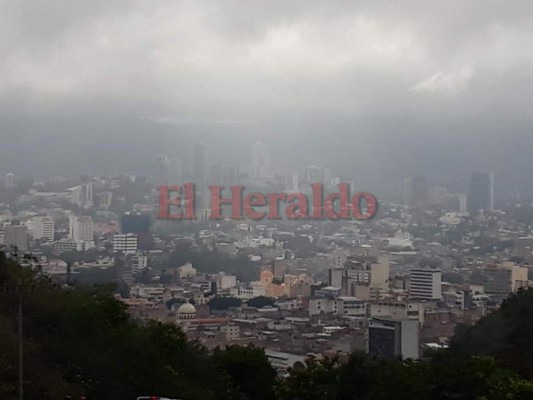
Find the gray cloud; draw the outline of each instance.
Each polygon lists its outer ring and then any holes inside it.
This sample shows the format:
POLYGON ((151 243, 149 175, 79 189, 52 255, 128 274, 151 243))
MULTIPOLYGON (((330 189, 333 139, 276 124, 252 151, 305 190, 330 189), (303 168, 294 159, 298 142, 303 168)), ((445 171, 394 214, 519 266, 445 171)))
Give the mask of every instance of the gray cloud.
MULTIPOLYGON (((492 150, 497 132, 520 138, 531 133, 533 4, 528 0, 506 2, 487 0, 434 2, 422 1, 235 1, 107 1, 75 2, 68 0, 5 0, 0 2, 0 136, 12 145, 2 147, 2 152, 46 140, 50 154, 59 154, 57 142, 63 140, 82 158, 88 137, 96 141, 113 136, 114 148, 146 155, 146 165, 163 146, 147 141, 150 136, 176 143, 177 152, 196 141, 214 142, 222 152, 244 151, 246 142, 262 135, 283 160, 294 146, 303 146, 296 156, 304 163, 317 158, 352 171, 378 159, 380 175, 396 178, 397 163, 407 163, 405 173, 427 169, 441 152, 450 157, 468 134, 492 150), (394 151, 403 140, 406 144, 403 162, 394 151), (350 159, 348 154, 358 154, 359 162, 350 159)), ((459 164, 472 168, 485 167, 483 157, 491 151, 481 150, 473 162, 466 153, 459 164)), ((124 155, 123 169, 131 168, 131 164, 124 155)), ((526 142, 519 152, 533 149, 526 142)), ((91 169, 90 157, 83 167, 91 169)), ((4 160, 16 158, 2 153, 4 160)), ((11 168, 0 160, 0 168, 11 168)))

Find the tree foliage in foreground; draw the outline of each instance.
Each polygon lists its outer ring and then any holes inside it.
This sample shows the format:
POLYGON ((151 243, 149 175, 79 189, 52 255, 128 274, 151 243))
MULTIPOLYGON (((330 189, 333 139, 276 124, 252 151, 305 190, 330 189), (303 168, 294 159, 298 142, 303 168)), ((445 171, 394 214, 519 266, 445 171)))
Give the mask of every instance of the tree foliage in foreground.
POLYGON ((529 339, 533 322, 533 292, 523 292, 509 298, 499 311, 481 320, 476 326, 459 330, 449 351, 439 352, 424 361, 381 360, 362 354, 353 354, 345 364, 336 359, 308 359, 306 368, 292 368, 286 376, 277 378, 263 351, 257 348, 233 346, 210 353, 196 344, 187 341, 181 330, 174 325, 155 323, 140 325, 131 320, 124 305, 113 298, 113 288, 108 286, 82 287, 66 289, 58 287, 50 280, 7 260, 0 253, 0 399, 15 399, 17 394, 17 305, 21 293, 24 312, 25 399, 63 399, 67 394, 101 400, 132 399, 139 395, 157 395, 190 400, 425 400, 533 400, 533 384, 527 380, 532 371, 533 345, 529 339))

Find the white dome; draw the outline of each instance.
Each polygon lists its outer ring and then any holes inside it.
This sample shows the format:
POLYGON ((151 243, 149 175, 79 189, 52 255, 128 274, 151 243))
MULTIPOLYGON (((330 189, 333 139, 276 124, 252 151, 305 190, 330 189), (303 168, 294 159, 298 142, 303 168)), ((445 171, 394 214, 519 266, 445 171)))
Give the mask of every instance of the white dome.
POLYGON ((195 306, 187 302, 187 303, 182 304, 178 309, 178 314, 186 315, 195 314, 196 314, 196 310, 195 306))

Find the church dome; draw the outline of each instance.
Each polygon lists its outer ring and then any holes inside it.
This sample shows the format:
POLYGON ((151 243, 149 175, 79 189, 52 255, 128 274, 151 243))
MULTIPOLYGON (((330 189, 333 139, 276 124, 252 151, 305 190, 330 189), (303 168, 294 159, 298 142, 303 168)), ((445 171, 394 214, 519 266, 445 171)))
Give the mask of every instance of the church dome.
POLYGON ((179 307, 177 312, 179 320, 180 319, 192 319, 196 317, 196 307, 188 302, 186 302, 179 307))

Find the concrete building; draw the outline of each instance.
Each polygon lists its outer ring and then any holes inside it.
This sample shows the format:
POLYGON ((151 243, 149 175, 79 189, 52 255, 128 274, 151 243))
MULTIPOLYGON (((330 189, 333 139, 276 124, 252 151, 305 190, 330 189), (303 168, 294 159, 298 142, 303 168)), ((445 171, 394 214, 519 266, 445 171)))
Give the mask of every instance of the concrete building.
POLYGON ((370 320, 368 328, 368 335, 367 352, 372 355, 389 358, 394 358, 401 357, 404 359, 419 359, 419 323, 417 320, 405 319, 400 319, 388 317, 377 317, 370 320))
POLYGON ((250 282, 250 285, 241 285, 230 289, 230 295, 245 300, 260 296, 266 296, 266 285, 260 281, 250 282))
POLYGON ((497 294, 507 294, 516 291, 521 288, 527 288, 529 284, 528 277, 528 269, 525 267, 516 266, 511 262, 503 262, 502 264, 494 265, 488 265, 483 271, 485 278, 484 288, 486 293, 497 294))
POLYGON ((37 217, 33 217, 31 220, 31 231, 30 233, 34 240, 40 240, 53 241, 54 239, 55 226, 53 218, 49 216, 41 216, 37 217))
POLYGON ((69 238, 74 241, 94 241, 94 231, 92 218, 88 216, 75 216, 73 215, 69 217, 69 238))
POLYGON ((186 263, 178 268, 179 278, 181 279, 188 278, 196 276, 197 272, 197 271, 193 266, 191 263, 186 263))
POLYGON ((340 316, 346 316, 367 318, 368 314, 368 304, 366 301, 350 296, 341 296, 336 298, 324 297, 313 297, 309 299, 309 316, 315 316, 325 314, 330 314, 340 316))
POLYGON ((329 272, 329 279, 328 286, 341 287, 341 293, 346 296, 353 296, 365 300, 378 300, 385 294, 389 292, 390 286, 390 262, 388 256, 382 255, 378 256, 356 256, 348 257, 343 269, 337 268, 332 268, 329 272))
POLYGON ((71 251, 85 251, 95 247, 95 241, 76 241, 66 238, 64 239, 53 242, 53 246, 54 252, 58 254, 71 251))
POLYGON ((115 234, 113 237, 113 252, 116 253, 121 252, 125 254, 135 254, 138 249, 138 240, 137 235, 133 234, 115 234))
POLYGON ((139 273, 145 269, 148 268, 148 256, 141 254, 136 254, 132 256, 130 260, 132 272, 134 275, 139 273))
POLYGON ((422 324, 424 313, 424 309, 421 303, 410 301, 409 302, 403 301, 384 300, 374 303, 372 303, 370 307, 370 313, 371 317, 390 317, 400 319, 412 319, 420 321, 422 324))
POLYGON ((494 177, 493 173, 476 173, 471 175, 469 187, 467 204, 469 212, 475 212, 480 210, 489 211, 493 210, 494 206, 494 177))
POLYGON ((431 301, 434 300, 439 300, 442 298, 441 277, 442 275, 441 270, 435 269, 426 269, 416 268, 410 270, 410 297, 414 299, 427 300, 431 301))
POLYGON ((225 290, 230 289, 236 286, 237 282, 236 276, 234 275, 230 275, 223 273, 219 273, 217 276, 216 285, 217 283, 217 290, 225 290))
POLYGON ((239 339, 240 335, 240 328, 238 325, 232 324, 227 324, 229 325, 224 325, 220 327, 220 331, 224 336, 226 341, 231 341, 239 339))

